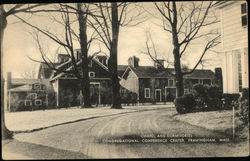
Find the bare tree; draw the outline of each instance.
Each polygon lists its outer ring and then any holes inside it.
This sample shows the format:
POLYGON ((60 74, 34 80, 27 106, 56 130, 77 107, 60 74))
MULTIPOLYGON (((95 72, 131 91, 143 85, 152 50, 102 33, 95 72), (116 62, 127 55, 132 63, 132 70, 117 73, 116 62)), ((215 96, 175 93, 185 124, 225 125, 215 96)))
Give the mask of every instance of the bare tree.
POLYGON ((31 60, 42 63, 44 63, 52 70, 62 72, 71 75, 75 76, 79 81, 81 85, 81 92, 83 96, 83 104, 81 105, 83 108, 87 108, 92 107, 90 101, 90 92, 88 70, 89 72, 88 65, 89 61, 97 54, 101 52, 99 51, 95 52, 92 56, 88 56, 88 52, 90 45, 94 38, 94 34, 93 33, 88 41, 87 34, 87 20, 89 4, 82 4, 78 3, 74 9, 72 6, 67 5, 59 4, 61 13, 62 21, 58 20, 58 18, 53 17, 53 21, 61 24, 64 28, 64 37, 60 38, 55 34, 47 30, 42 29, 29 23, 25 20, 17 16, 16 17, 24 23, 31 27, 37 31, 32 35, 37 44, 43 62, 38 61, 31 58, 31 60), (54 63, 48 58, 47 54, 44 50, 39 37, 39 33, 41 33, 45 36, 64 48, 68 55, 70 59, 71 66, 70 70, 66 69, 64 70, 56 67, 54 63), (81 57, 79 62, 74 53, 74 46, 73 39, 77 40, 80 44, 81 52, 81 57), (79 35, 71 28, 72 22, 78 22, 79 26, 79 35), (74 13, 74 10, 77 16, 77 20, 70 21, 70 13, 74 13))
POLYGON ((192 73, 197 67, 201 63, 204 56, 208 50, 216 46, 220 43, 219 40, 220 35, 216 32, 207 29, 206 27, 210 26, 218 22, 216 17, 211 10, 213 2, 180 2, 172 1, 170 2, 163 2, 159 3, 155 2, 154 4, 158 13, 161 15, 162 26, 164 31, 171 35, 172 42, 173 46, 173 50, 174 66, 175 72, 171 74, 174 75, 176 79, 177 97, 181 97, 184 93, 183 80, 183 76, 192 73), (187 71, 183 71, 181 65, 181 59, 185 53, 187 48, 191 46, 190 44, 196 40, 201 40, 206 42, 200 55, 199 59, 191 70, 187 71))
POLYGON ((121 108, 120 87, 119 80, 117 72, 117 65, 118 45, 118 41, 119 37, 120 27, 129 26, 134 26, 146 20, 142 17, 143 13, 139 6, 135 5, 134 7, 130 7, 132 4, 124 2, 122 3, 113 2, 111 3, 99 3, 95 4, 99 11, 100 17, 92 16, 95 21, 88 21, 88 24, 98 33, 99 37, 99 41, 102 42, 109 51, 110 55, 108 62, 108 67, 110 74, 112 82, 112 108, 118 109, 121 108))
MULTIPOLYGON (((0 5, 0 41, 1 41, 0 45, 1 65, 1 73, 3 73, 3 60, 2 62, 4 55, 3 50, 3 46, 4 32, 7 27, 8 23, 7 18, 20 13, 29 13, 36 12, 36 9, 41 6, 47 4, 34 4, 30 5, 24 4, 16 4, 14 5, 0 5)), ((4 112, 4 87, 3 74, 1 74, 1 125, 2 139, 7 139, 12 137, 12 132, 7 129, 5 125, 4 112)))

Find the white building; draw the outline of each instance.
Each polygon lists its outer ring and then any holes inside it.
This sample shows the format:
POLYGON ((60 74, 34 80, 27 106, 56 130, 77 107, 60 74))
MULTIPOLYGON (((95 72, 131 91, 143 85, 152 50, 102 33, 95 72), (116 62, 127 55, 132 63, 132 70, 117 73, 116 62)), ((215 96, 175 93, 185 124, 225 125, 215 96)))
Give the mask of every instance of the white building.
POLYGON ((246 1, 241 1, 222 1, 216 2, 214 6, 219 10, 221 25, 220 23, 221 35, 221 39, 222 45, 221 43, 223 57, 222 60, 223 90, 224 93, 237 93, 241 92, 242 88, 248 88, 249 86, 248 82, 249 78, 248 63, 248 6, 246 1))

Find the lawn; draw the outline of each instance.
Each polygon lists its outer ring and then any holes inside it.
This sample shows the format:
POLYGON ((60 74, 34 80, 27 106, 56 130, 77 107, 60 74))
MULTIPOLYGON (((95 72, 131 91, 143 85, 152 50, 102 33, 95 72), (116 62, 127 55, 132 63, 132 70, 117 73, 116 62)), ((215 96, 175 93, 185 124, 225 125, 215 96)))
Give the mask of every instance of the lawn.
MULTIPOLYGON (((210 130, 212 130, 225 133, 232 137, 233 133, 233 111, 231 110, 222 110, 220 111, 198 112, 194 113, 189 113, 180 115, 180 114, 173 116, 174 119, 181 121, 183 121, 196 126, 200 126, 210 130)), ((235 117, 234 122, 236 134, 237 135, 244 138, 249 137, 248 133, 249 133, 247 128, 244 129, 243 133, 238 130, 242 123, 237 117, 235 117)), ((235 113, 237 112, 236 110, 235 113)))

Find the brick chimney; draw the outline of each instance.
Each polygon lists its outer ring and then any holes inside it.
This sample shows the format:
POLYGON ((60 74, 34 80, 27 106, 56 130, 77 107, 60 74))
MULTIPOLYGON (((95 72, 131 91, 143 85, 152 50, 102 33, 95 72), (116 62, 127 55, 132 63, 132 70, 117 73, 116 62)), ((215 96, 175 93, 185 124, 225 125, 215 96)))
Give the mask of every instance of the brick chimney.
POLYGON ((135 56, 131 57, 128 59, 128 65, 134 68, 140 67, 139 66, 139 58, 138 58, 135 56))
POLYGON ((156 69, 160 69, 164 67, 164 60, 162 59, 156 59, 158 60, 154 61, 154 66, 156 69))
POLYGON ((7 72, 6 85, 7 89, 11 88, 11 78, 12 80, 11 72, 7 72))
POLYGON ((82 55, 81 52, 81 50, 80 49, 76 49, 74 53, 74 56, 76 60, 80 60, 82 55))

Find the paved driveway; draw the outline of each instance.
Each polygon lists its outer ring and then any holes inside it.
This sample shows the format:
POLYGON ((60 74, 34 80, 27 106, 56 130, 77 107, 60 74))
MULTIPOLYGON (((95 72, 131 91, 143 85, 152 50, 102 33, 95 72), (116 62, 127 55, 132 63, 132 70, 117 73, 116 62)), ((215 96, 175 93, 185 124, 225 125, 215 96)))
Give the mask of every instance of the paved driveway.
POLYGON ((69 153, 68 158, 75 158, 71 153, 81 156, 80 154, 92 158, 156 158, 161 157, 165 158, 180 157, 208 157, 235 156, 248 155, 246 154, 242 154, 242 149, 237 149, 235 143, 225 142, 227 143, 197 143, 183 142, 177 138, 175 143, 171 142, 163 142, 165 141, 150 143, 141 142, 137 143, 129 143, 125 141, 137 140, 137 138, 145 138, 158 139, 164 139, 164 136, 170 136, 174 137, 187 135, 187 137, 196 138, 227 138, 227 136, 196 126, 191 125, 187 123, 174 120, 170 108, 161 108, 161 109, 127 113, 81 121, 69 124, 62 125, 49 128, 40 131, 29 133, 23 133, 15 135, 15 139, 22 142, 27 142, 28 144, 37 145, 37 148, 30 149, 29 152, 25 152, 15 147, 15 152, 21 151, 29 157, 43 159, 43 158, 58 159, 65 158, 65 155, 52 155, 60 153, 65 154, 64 150, 69 153), (54 148, 54 154, 49 153, 42 155, 36 155, 37 151, 44 151, 42 147, 54 148), (110 143, 110 141, 118 140, 123 139, 124 143, 110 143), (160 138, 156 138, 158 134, 160 138))

